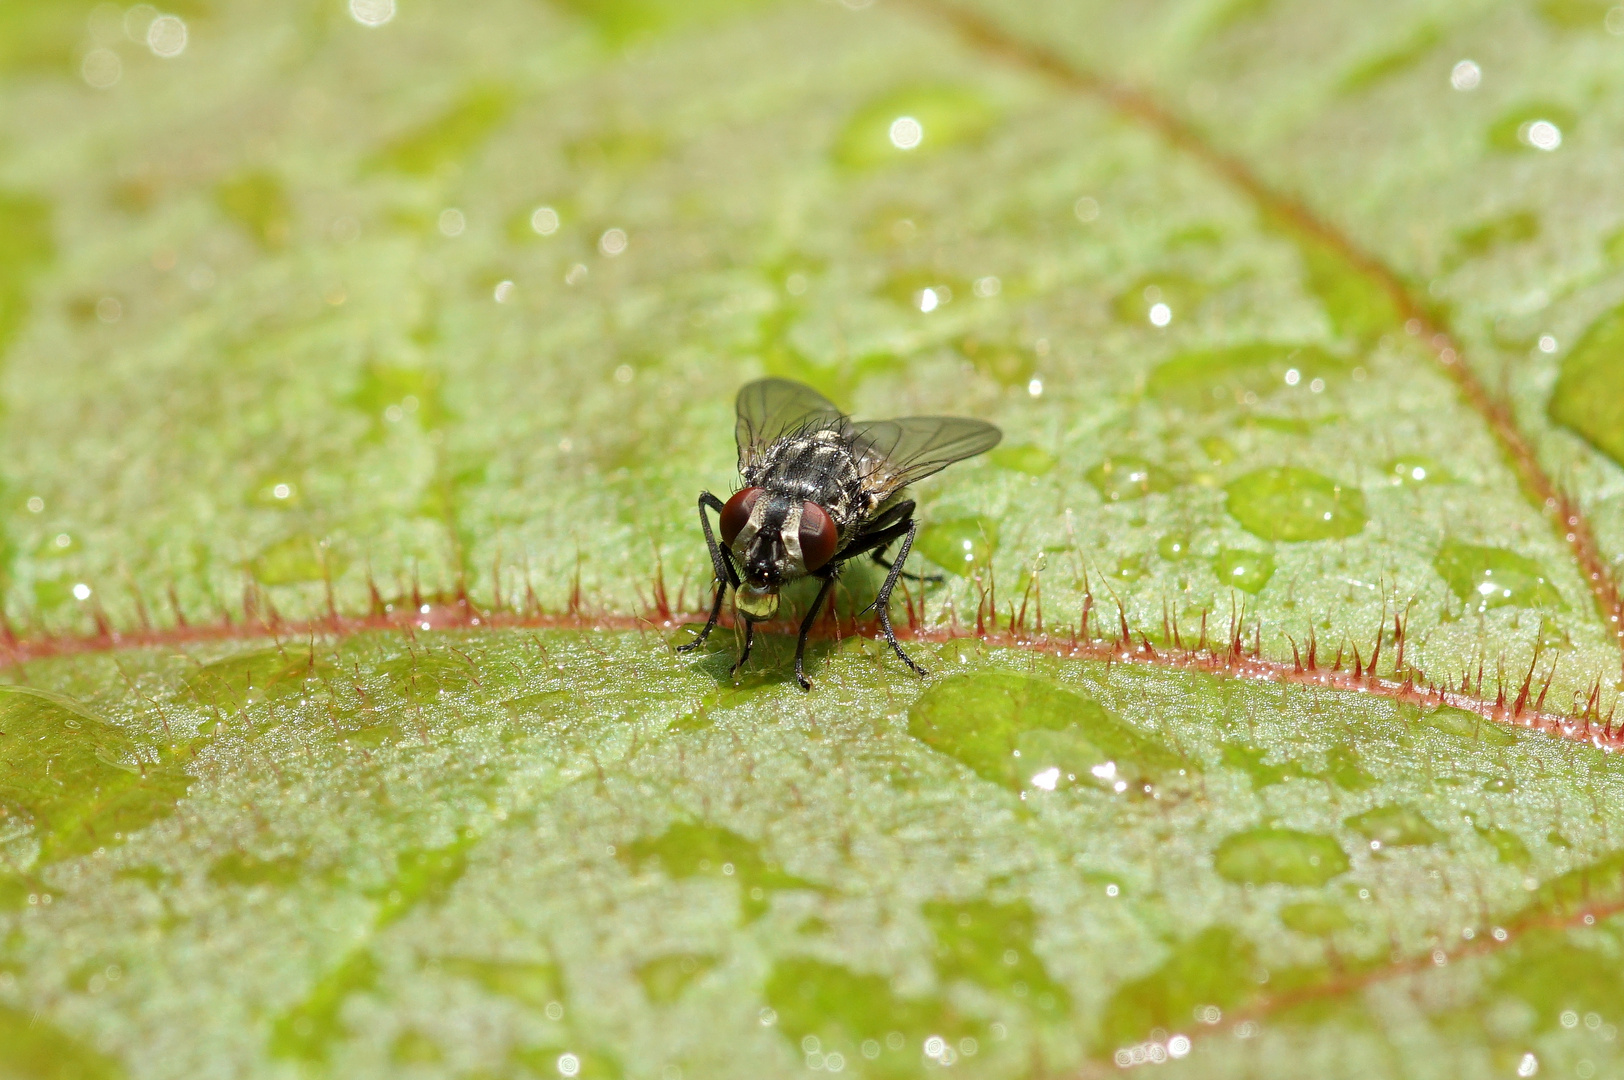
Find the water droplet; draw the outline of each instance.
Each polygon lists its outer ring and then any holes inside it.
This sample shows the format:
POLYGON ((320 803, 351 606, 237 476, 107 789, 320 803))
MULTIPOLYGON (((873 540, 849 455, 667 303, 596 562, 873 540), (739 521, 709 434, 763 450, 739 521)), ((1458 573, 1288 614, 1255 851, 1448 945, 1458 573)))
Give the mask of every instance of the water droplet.
POLYGON ((1167 303, 1157 302, 1150 307, 1147 316, 1151 324, 1158 327, 1165 327, 1172 321, 1172 310, 1167 303))
POLYGON ((145 37, 146 43, 153 54, 161 58, 170 59, 177 57, 185 51, 188 43, 188 30, 186 24, 180 17, 173 15, 159 15, 148 24, 145 37))
POLYGON ((1450 82, 1453 88, 1458 91, 1467 92, 1477 89, 1481 83, 1482 73, 1480 66, 1470 59, 1463 59, 1455 64, 1451 70, 1450 77, 1450 82))
POLYGON ((560 225, 560 218, 558 212, 551 206, 540 206, 535 209, 530 216, 529 221, 532 231, 538 235, 549 236, 557 232, 560 225))
POLYGON ((623 229, 616 227, 606 230, 600 237, 598 247, 602 254, 609 257, 615 257, 625 252, 629 245, 628 235, 623 229))
POLYGON ((1556 150, 1562 144, 1562 134, 1560 128, 1554 123, 1545 119, 1536 119, 1519 128, 1519 139, 1534 149, 1547 152, 1556 150))
POLYGON ((1100 212, 1100 206, 1095 198, 1088 196, 1082 196, 1075 201, 1073 211, 1078 220, 1085 223, 1092 222, 1098 219, 1100 212))
POLYGON ((1270 395, 1286 395, 1306 379, 1311 387, 1318 380, 1322 392, 1331 379, 1346 376, 1348 363, 1316 347, 1261 342, 1215 350, 1202 350, 1180 354, 1158 365, 1147 380, 1146 391, 1150 397, 1190 412, 1209 412, 1226 408, 1255 405, 1270 395))
POLYGON ((849 168, 870 168, 969 142, 981 136, 996 120, 997 109, 979 90, 962 86, 941 85, 911 88, 885 95, 860 108, 836 140, 832 153, 837 162, 849 168))
POLYGON ((1287 905, 1280 909, 1280 918, 1283 925, 1292 930, 1314 936, 1327 936, 1353 926, 1353 921, 1342 906, 1322 901, 1302 901, 1287 905))
POLYGON ((1273 556, 1270 552, 1231 548, 1222 548, 1214 559, 1213 566, 1215 574, 1221 583, 1254 595, 1262 591, 1272 577, 1275 568, 1273 556))
POLYGON ((1548 412, 1552 419, 1576 432, 1616 462, 1624 463, 1624 367, 1616 359, 1624 353, 1624 305, 1605 313, 1587 329, 1567 354, 1548 404, 1548 412))
POLYGON ((86 53, 82 60, 80 68, 81 76, 88 85, 96 89, 107 89, 117 84, 122 77, 122 63, 118 54, 113 50, 106 48, 95 48, 86 53))
POLYGON ((909 710, 909 733, 933 748, 959 760, 982 777, 1020 791, 1035 784, 1044 791, 1078 782, 1111 788, 1125 779, 1137 783, 1177 773, 1177 759, 1156 741, 1118 719, 1097 702, 1045 681, 1003 671, 949 677, 931 686, 909 710))
POLYGON ((988 565, 998 543, 999 531, 996 520, 982 517, 967 517, 930 522, 921 529, 913 549, 940 567, 958 575, 966 576, 988 565))
POLYGON ((1380 468, 1388 477, 1390 483, 1396 486, 1413 486, 1453 482, 1454 478, 1451 474, 1431 458, 1414 455, 1407 455, 1387 461, 1380 468))
POLYGON ((907 151, 917 148, 923 140, 924 130, 919 121, 912 116, 900 116, 891 123, 888 133, 892 145, 901 150, 907 151))
POLYGON ((1371 841, 1373 847, 1423 846, 1433 844, 1445 839, 1446 835, 1418 811, 1400 804, 1388 804, 1345 819, 1343 824, 1371 841))
POLYGON ((1188 556, 1190 543, 1188 535, 1181 532, 1165 534, 1158 541, 1157 550, 1161 558, 1166 561, 1180 561, 1188 556))
POLYGON ((1349 860, 1335 838, 1327 835, 1277 828, 1261 828, 1230 835, 1219 844, 1214 854, 1214 867, 1220 876, 1233 882, 1258 884, 1321 885, 1350 869, 1349 860))
POLYGON ((1051 471, 1059 461, 1054 455, 1033 444, 1012 444, 998 447, 988 455, 989 461, 997 467, 1034 476, 1044 475, 1051 471))
POLYGON ((1346 488, 1330 478, 1303 468, 1289 466, 1257 470, 1232 481, 1226 488, 1228 511, 1244 528, 1263 539, 1294 542, 1350 537, 1362 531, 1367 521, 1363 494, 1356 488, 1346 488))
POLYGON ((1036 361, 1033 351, 1006 340, 989 340, 971 334, 958 342, 959 351, 972 363, 978 372, 1007 387, 1026 386, 1030 394, 1033 380, 1041 385, 1041 379, 1036 376, 1036 361))
POLYGON ((1084 477, 1109 502, 1139 499, 1153 493, 1172 490, 1177 484, 1177 477, 1168 470, 1135 456, 1122 455, 1109 458, 1089 470, 1084 477))
POLYGON ((1433 567, 1454 593, 1469 609, 1481 612, 1503 606, 1562 609, 1566 606, 1561 596, 1537 562, 1525 556, 1502 548, 1468 544, 1452 539, 1445 539, 1433 560, 1433 567))
POLYGON ((658 1005, 668 1005, 677 1001, 689 985, 709 972, 718 961, 714 954, 678 953, 660 957, 637 968, 636 973, 650 1001, 658 1005))
POLYGON ((512 94, 501 86, 481 85, 472 89, 438 116, 408 131, 379 150, 368 161, 368 168, 393 170, 412 175, 429 175, 459 161, 475 150, 510 114, 513 104, 512 94))
POLYGON ((1491 125, 1486 136, 1491 149, 1507 152, 1533 150, 1537 152, 1549 152, 1558 149, 1566 134, 1573 130, 1578 120, 1578 114, 1566 105, 1550 101, 1524 103, 1502 113, 1491 125))
POLYGON ((1433 710, 1421 713, 1416 717, 1417 721, 1433 729, 1455 737, 1476 741, 1490 746, 1501 747, 1513 745, 1518 737, 1514 730, 1506 726, 1484 718, 1473 712, 1446 705, 1433 710))
POLYGON ((438 228, 442 235, 449 237, 456 237, 462 235, 466 227, 466 220, 461 210, 456 208, 445 208, 438 217, 438 228))

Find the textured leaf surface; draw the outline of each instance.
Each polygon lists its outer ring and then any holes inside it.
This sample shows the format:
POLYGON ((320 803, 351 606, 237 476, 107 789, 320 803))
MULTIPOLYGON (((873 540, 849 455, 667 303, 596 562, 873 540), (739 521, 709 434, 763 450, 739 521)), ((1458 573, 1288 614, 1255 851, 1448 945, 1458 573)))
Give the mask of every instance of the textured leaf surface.
POLYGON ((0 1076, 487 1076, 1053 1075, 1155 1065, 1205 1076, 1616 1075, 1620 1058, 1624 774, 1603 749, 1486 718, 1500 706, 1611 715, 1620 657, 1600 572, 1624 559, 1620 416, 1624 229, 1615 195, 1624 22, 1608 5, 1029 4, 970 15, 932 3, 440 3, 186 3, 163 22, 147 7, 0 3, 1 586, 15 647, 0 695, 0 1076), (920 558, 948 573, 896 603, 929 681, 851 629, 879 579, 852 567, 803 696, 787 674, 792 641, 770 634, 736 681, 726 630, 695 660, 673 654, 709 582, 692 499, 732 483, 732 392, 762 373, 805 380, 861 416, 963 413, 999 423, 1004 445, 921 485, 920 558), (1583 517, 1557 525, 1535 476, 1560 477, 1583 517))

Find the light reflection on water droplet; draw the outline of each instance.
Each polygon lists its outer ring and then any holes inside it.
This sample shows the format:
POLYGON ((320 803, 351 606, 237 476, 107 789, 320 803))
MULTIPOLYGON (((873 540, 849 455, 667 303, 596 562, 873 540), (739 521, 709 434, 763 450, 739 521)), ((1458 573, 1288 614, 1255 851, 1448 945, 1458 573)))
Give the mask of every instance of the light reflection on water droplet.
POLYGON ((891 123, 889 130, 890 141, 896 148, 906 151, 915 150, 923 141, 923 127, 918 120, 910 116, 900 116, 891 123))
POLYGON ((150 21, 145 34, 146 43, 155 56, 166 59, 171 59, 179 56, 186 50, 188 42, 188 30, 184 21, 176 15, 160 15, 150 21))
POLYGON ((81 76, 88 85, 96 89, 107 89, 119 82, 122 74, 122 63, 117 53, 108 48, 97 48, 86 53, 81 64, 81 76))
POLYGON ((1562 134, 1558 126, 1549 120, 1539 119, 1523 125, 1518 132, 1519 139, 1533 148, 1546 152, 1551 152, 1559 148, 1562 142, 1562 134))
POLYGON ((516 290, 516 286, 514 282, 510 280, 503 280, 497 284, 494 290, 494 298, 497 303, 506 303, 512 298, 516 290))
POLYGON ((1469 59, 1463 59, 1454 65, 1450 74, 1450 82, 1453 88, 1458 91, 1467 92, 1474 90, 1481 84, 1482 72, 1478 64, 1469 59))
POLYGON ((1148 313, 1149 320, 1154 326, 1165 327, 1170 323, 1172 316, 1171 308, 1165 303, 1158 302, 1152 305, 1148 313))
POLYGON ((624 230, 617 227, 606 230, 600 238, 598 247, 601 253, 610 257, 615 257, 626 251, 629 243, 627 234, 624 230))
POLYGON ((396 14, 396 0, 349 0, 349 10, 353 19, 360 24, 371 27, 381 26, 392 20, 396 14))
POLYGON ((122 22, 125 35, 130 41, 145 44, 148 30, 152 22, 159 14, 156 8, 149 4, 140 3, 131 7, 125 12, 122 22))
POLYGON ((554 234, 560 226, 560 218, 556 210, 549 206, 539 206, 531 213, 530 224, 532 229, 537 235, 548 236, 554 234))
POLYGON ((442 235, 449 237, 460 236, 466 229, 466 220, 459 208, 445 208, 438 217, 438 228, 442 235))

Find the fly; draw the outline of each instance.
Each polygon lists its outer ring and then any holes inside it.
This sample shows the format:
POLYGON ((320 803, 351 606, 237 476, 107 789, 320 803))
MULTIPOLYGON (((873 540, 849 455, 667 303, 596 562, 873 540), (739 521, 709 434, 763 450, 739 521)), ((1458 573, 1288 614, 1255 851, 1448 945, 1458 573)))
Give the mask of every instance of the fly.
POLYGON ((886 640, 910 670, 926 674, 899 645, 889 618, 888 603, 918 530, 914 501, 905 497, 905 487, 954 463, 989 450, 1001 440, 999 428, 979 420, 953 417, 909 417, 883 421, 854 421, 811 387, 774 377, 749 383, 737 395, 736 441, 742 486, 725 502, 706 490, 698 499, 699 515, 715 573, 716 593, 707 622, 696 638, 678 651, 698 649, 717 623, 728 589, 734 590, 735 610, 744 619, 744 641, 734 672, 749 658, 755 624, 776 616, 782 586, 805 576, 820 578, 822 586, 801 622, 795 656, 795 676, 804 691, 812 688, 804 670, 804 650, 811 629, 845 561, 867 553, 889 572, 873 604, 886 640), (713 532, 707 509, 717 513, 721 543, 713 532), (887 562, 884 552, 900 539, 895 559, 887 562))

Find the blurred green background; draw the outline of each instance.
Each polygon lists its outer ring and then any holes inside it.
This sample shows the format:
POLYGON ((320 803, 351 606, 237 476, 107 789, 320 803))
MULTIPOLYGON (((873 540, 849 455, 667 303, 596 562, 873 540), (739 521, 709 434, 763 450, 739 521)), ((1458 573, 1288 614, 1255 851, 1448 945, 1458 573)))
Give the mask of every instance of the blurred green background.
POLYGON ((886 0, 573 0, 88 3, 0 0, 0 606, 15 637, 91 647, 78 655, 15 654, 0 688, 0 1076, 436 1076, 1097 1075, 1140 1066, 1207 1076, 1621 1075, 1619 774, 1611 753, 1479 716, 1530 678, 1550 711, 1610 716, 1621 684, 1616 620, 1595 589, 1624 558, 1624 7, 1584 0, 1381 4, 1240 0, 995 4, 886 0), (854 566, 804 697, 786 676, 790 642, 773 635, 736 680, 726 632, 696 661, 673 655, 709 586, 693 498, 733 484, 732 393, 763 373, 806 380, 861 416, 959 412, 999 423, 1004 445, 921 486, 920 563, 947 577, 897 605, 938 640, 913 646, 937 675, 923 684, 850 628, 878 582, 854 566), (1464 709, 1343 691, 1047 656, 1000 638, 1114 634, 1118 610, 1154 650, 1239 628, 1264 661, 1381 650, 1382 676, 1462 687, 1464 709), (1582 567, 1533 474, 1573 494, 1597 560, 1582 567), (1498 413, 1462 394, 1438 355, 1464 362, 1498 413))

